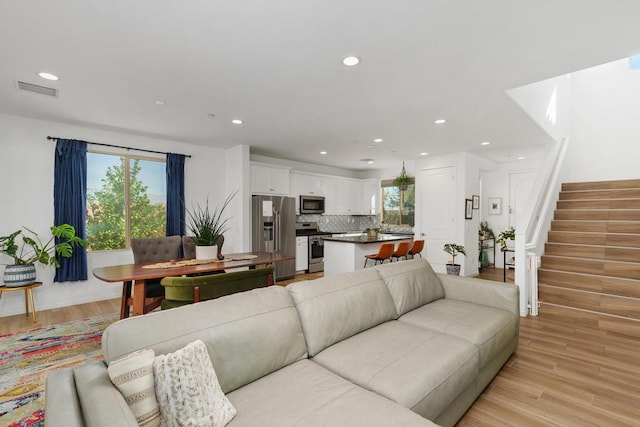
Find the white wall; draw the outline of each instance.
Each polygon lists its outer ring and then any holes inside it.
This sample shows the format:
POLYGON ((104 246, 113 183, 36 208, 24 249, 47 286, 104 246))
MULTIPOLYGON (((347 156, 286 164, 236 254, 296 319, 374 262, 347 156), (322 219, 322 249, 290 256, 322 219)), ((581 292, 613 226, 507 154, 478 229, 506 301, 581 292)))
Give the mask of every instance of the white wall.
POLYGON ((571 138, 562 172, 563 182, 573 182, 628 179, 640 179, 639 161, 640 157, 640 76, 640 70, 630 70, 628 58, 585 70, 572 74, 572 127, 571 138))
MULTIPOLYGON (((193 155, 186 161, 185 170, 187 206, 195 202, 204 203, 208 194, 211 205, 227 196, 226 167, 242 166, 225 164, 226 153, 222 150, 132 135, 0 114, 0 145, 3 154, 0 158, 0 175, 2 186, 0 216, 0 235, 5 235, 18 229, 23 225, 33 229, 43 236, 47 235, 49 227, 53 224, 53 175, 55 142, 45 140, 47 135, 60 137, 193 155)), ((38 278, 45 284, 34 291, 36 307, 41 310, 118 297, 121 293, 121 284, 108 284, 92 277, 91 271, 97 267, 134 262, 130 249, 92 253, 88 255, 89 280, 80 282, 53 283, 54 268, 38 266, 38 278)), ((0 317, 24 312, 23 292, 4 293, 0 301, 0 317)), ((11 259, 3 255, 0 262, 7 264, 11 259)), ((229 246, 235 246, 236 242, 230 241, 229 246)))

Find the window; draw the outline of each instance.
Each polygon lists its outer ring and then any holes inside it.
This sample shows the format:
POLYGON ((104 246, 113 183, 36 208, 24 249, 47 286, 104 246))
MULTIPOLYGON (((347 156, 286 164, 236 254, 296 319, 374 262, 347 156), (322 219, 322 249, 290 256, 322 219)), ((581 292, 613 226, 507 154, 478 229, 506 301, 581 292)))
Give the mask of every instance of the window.
POLYGON ((164 160, 125 155, 127 156, 91 152, 87 154, 87 235, 88 249, 92 251, 130 248, 130 238, 135 237, 160 237, 165 235, 166 215, 166 176, 164 160))
POLYGON ((407 189, 402 192, 398 186, 393 185, 393 180, 382 181, 382 222, 391 225, 399 225, 414 226, 415 194, 415 183, 409 184, 407 189))

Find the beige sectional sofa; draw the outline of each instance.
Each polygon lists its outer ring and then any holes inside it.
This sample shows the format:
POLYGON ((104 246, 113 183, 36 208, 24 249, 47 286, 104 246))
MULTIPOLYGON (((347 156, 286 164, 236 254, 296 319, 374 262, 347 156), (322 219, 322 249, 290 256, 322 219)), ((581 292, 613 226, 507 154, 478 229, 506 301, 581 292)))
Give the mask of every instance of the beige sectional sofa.
POLYGON ((518 342, 518 289, 514 286, 495 282, 436 274, 424 259, 393 263, 332 277, 294 283, 284 288, 276 286, 249 291, 170 310, 122 320, 106 329, 102 342, 105 361, 50 373, 47 381, 45 421, 47 426, 135 426, 135 421, 124 400, 107 376, 107 363, 137 349, 152 348, 157 355, 172 352, 197 339, 205 342, 221 386, 238 412, 228 426, 414 426, 453 425, 462 416, 515 350, 518 342))

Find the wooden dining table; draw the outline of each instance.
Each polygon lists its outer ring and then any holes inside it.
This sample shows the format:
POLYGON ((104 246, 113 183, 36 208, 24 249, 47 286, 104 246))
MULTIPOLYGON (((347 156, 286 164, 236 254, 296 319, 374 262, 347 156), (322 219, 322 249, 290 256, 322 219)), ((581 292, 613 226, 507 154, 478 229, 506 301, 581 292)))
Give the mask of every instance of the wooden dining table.
POLYGON ((279 261, 291 260, 296 257, 278 253, 256 252, 245 252, 247 253, 227 254, 224 260, 214 260, 200 261, 196 264, 181 265, 185 262, 187 263, 191 260, 178 260, 162 263, 154 262, 119 265, 95 268, 92 274, 97 278, 109 283, 122 282, 123 286, 120 319, 129 317, 129 307, 132 306, 132 316, 141 315, 159 306, 163 297, 145 298, 146 280, 175 276, 180 276, 201 273, 208 273, 225 270, 245 267, 254 268, 259 265, 269 265, 279 261))

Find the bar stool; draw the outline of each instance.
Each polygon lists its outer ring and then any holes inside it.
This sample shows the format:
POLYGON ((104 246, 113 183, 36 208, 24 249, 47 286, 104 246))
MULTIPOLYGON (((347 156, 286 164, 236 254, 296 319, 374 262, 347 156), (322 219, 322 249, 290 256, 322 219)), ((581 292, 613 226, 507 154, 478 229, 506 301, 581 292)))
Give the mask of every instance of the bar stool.
POLYGON ((364 268, 366 268, 367 261, 371 259, 375 261, 374 266, 380 261, 381 265, 387 259, 391 261, 391 257, 394 251, 394 243, 385 243, 380 246, 378 253, 375 254, 365 255, 365 259, 364 268))
POLYGON ((410 243, 408 242, 400 242, 390 258, 395 258, 399 261, 402 256, 406 261, 410 248, 410 243))
POLYGON ((410 255, 413 259, 416 255, 420 255, 422 258, 421 253, 424 247, 424 240, 415 240, 412 247, 411 248, 408 253, 408 255, 410 255))

